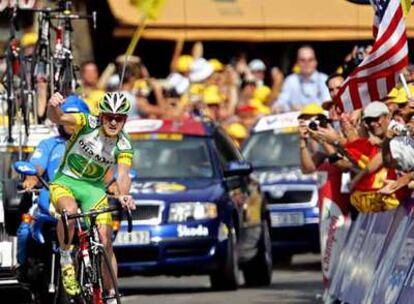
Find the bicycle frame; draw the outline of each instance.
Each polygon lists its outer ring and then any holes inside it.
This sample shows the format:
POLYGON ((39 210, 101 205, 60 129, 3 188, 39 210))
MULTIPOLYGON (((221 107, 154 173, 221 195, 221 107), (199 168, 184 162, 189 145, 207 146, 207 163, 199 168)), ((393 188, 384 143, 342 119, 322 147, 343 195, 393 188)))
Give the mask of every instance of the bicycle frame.
MULTIPOLYGON (((62 219, 64 230, 64 243, 67 244, 69 236, 68 229, 68 220, 73 219, 77 221, 75 225, 79 242, 78 254, 77 254, 79 261, 78 269, 80 270, 78 274, 79 282, 89 282, 82 285, 83 296, 84 296, 88 299, 94 299, 94 303, 99 304, 103 304, 102 292, 104 288, 101 265, 99 253, 103 251, 104 247, 100 240, 99 235, 98 228, 96 224, 96 219, 99 214, 120 210, 118 206, 112 206, 103 209, 90 211, 82 213, 68 215, 65 209, 62 212, 62 219), (87 231, 83 229, 81 219, 87 217, 90 221, 87 231), (87 276, 87 280, 83 279, 87 276)), ((127 209, 128 228, 128 232, 132 232, 132 218, 131 211, 127 209)))
POLYGON ((62 12, 52 18, 58 19, 58 24, 55 29, 56 35, 55 51, 53 56, 54 62, 54 72, 53 74, 54 90, 59 92, 66 96, 68 96, 76 90, 77 83, 77 79, 75 71, 76 69, 73 63, 72 42, 72 35, 73 29, 71 20, 80 19, 93 19, 93 27, 96 28, 96 12, 93 12, 92 15, 81 15, 73 14, 71 9, 72 7, 71 1, 61 1, 59 5, 62 12))

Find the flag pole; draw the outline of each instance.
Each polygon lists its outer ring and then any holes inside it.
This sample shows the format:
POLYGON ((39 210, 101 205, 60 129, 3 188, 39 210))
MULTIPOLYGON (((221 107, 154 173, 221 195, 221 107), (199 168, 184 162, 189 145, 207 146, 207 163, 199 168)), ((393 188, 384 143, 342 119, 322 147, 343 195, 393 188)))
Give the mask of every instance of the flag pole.
POLYGON ((120 92, 123 81, 126 69, 126 66, 128 61, 128 57, 132 55, 134 52, 138 43, 138 42, 142 35, 147 24, 148 17, 144 16, 141 21, 139 25, 135 31, 133 36, 126 51, 122 69, 122 71, 120 79, 119 87, 118 91, 119 90, 120 92))
POLYGON ((404 75, 402 74, 404 73, 400 73, 399 76, 401 82, 405 92, 408 98, 411 99, 412 97, 411 91, 410 90, 408 86, 404 75))

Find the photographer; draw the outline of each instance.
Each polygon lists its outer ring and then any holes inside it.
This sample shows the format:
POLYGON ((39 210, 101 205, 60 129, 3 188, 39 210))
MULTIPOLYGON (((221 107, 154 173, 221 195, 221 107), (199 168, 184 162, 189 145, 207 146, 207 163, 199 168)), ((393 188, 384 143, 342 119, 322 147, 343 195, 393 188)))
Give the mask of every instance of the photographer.
POLYGON ((326 177, 326 182, 319 186, 319 202, 322 207, 326 199, 336 204, 346 216, 349 212, 349 194, 341 192, 342 182, 342 168, 336 164, 343 162, 342 166, 353 167, 350 162, 338 156, 336 147, 322 138, 321 134, 327 134, 339 145, 336 141, 342 138, 334 129, 320 106, 316 104, 310 104, 304 108, 298 118, 299 122, 300 149, 301 169, 303 173, 312 173, 317 172, 321 175, 326 177))
MULTIPOLYGON (((331 163, 335 163, 343 159, 337 155, 337 148, 345 143, 345 139, 332 127, 331 122, 327 117, 322 107, 317 104, 310 104, 304 108, 298 118, 299 122, 300 143, 301 155, 302 171, 305 173, 310 173, 315 172, 317 167, 326 159, 331 163)), ((347 169, 353 166, 346 161, 341 164, 347 169)))

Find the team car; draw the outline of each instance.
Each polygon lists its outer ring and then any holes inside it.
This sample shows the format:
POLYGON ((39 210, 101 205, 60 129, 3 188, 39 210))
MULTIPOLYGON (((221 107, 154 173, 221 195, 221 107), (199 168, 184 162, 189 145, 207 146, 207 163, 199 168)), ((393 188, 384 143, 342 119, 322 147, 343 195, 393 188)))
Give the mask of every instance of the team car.
POLYGON ((292 112, 267 116, 260 119, 252 129, 249 137, 242 146, 242 152, 246 159, 251 162, 254 168, 254 174, 259 180, 270 214, 272 247, 274 259, 289 263, 293 254, 307 252, 320 252, 319 235, 318 178, 317 174, 302 174, 300 168, 298 125, 298 112, 292 112))
POLYGON ((236 289, 239 284, 239 270, 243 271, 245 283, 249 285, 267 285, 271 284, 272 262, 268 212, 261 194, 258 182, 250 177, 252 169, 251 164, 245 160, 235 145, 222 128, 212 121, 202 118, 179 121, 145 119, 129 120, 124 127, 131 140, 134 151, 133 171, 135 171, 130 193, 136 202, 136 208, 133 212, 133 231, 129 234, 125 223, 122 222, 113 244, 117 259, 120 275, 186 275, 209 274, 212 288, 223 289, 236 289))

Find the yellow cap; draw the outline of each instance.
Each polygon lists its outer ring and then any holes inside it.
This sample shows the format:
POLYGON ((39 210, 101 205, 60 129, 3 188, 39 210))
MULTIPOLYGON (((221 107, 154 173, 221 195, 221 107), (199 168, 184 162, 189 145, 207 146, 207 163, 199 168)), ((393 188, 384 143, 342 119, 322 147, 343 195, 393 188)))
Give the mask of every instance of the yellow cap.
POLYGON ((184 73, 185 72, 189 72, 194 59, 193 58, 192 56, 188 55, 181 55, 178 59, 177 64, 177 68, 178 72, 184 73))
POLYGON ((397 96, 399 89, 398 87, 394 87, 388 94, 387 97, 390 98, 395 98, 397 96))
POLYGON ((134 82, 133 89, 137 90, 140 96, 148 96, 150 92, 150 88, 146 80, 142 79, 139 79, 134 82))
POLYGON ((20 45, 24 47, 28 46, 37 44, 38 36, 37 34, 32 32, 29 32, 22 35, 20 43, 22 44, 20 45))
POLYGON ((203 102, 208 105, 215 105, 220 104, 223 100, 223 98, 219 90, 218 86, 214 85, 212 85, 205 88, 203 94, 203 102))
MULTIPOLYGON (((398 88, 394 88, 388 95, 388 97, 391 99, 387 101, 390 103, 403 104, 408 102, 408 97, 404 88, 402 87, 398 88)), ((408 88, 411 93, 411 96, 414 97, 414 86, 410 84, 409 83, 408 88)))
POLYGON ((213 58, 208 61, 213 67, 215 73, 216 72, 220 72, 222 71, 224 66, 223 65, 218 59, 214 58, 213 58))
POLYGON ((265 103, 267 100, 271 92, 271 89, 267 86, 263 85, 256 88, 254 92, 253 98, 256 99, 262 103, 265 103))
POLYGON ((239 123, 233 123, 224 128, 230 136, 236 139, 243 139, 247 138, 248 134, 247 128, 241 124, 239 123))
POLYGON ((255 107, 256 107, 256 109, 257 113, 264 114, 266 115, 271 113, 271 110, 269 106, 263 105, 262 101, 258 99, 254 98, 249 101, 249 104, 255 107))
POLYGON ((188 98, 189 102, 197 102, 202 100, 203 94, 205 88, 204 84, 198 83, 193 83, 192 85, 191 83, 188 93, 188 98))
POLYGON ((314 116, 322 114, 324 115, 324 111, 322 107, 318 104, 316 103, 312 103, 307 105, 302 109, 302 110, 298 118, 300 118, 304 116, 314 116))
POLYGON ((189 91, 190 95, 198 95, 202 94, 205 88, 205 86, 204 85, 199 83, 194 83, 196 84, 191 84, 190 89, 189 91))

